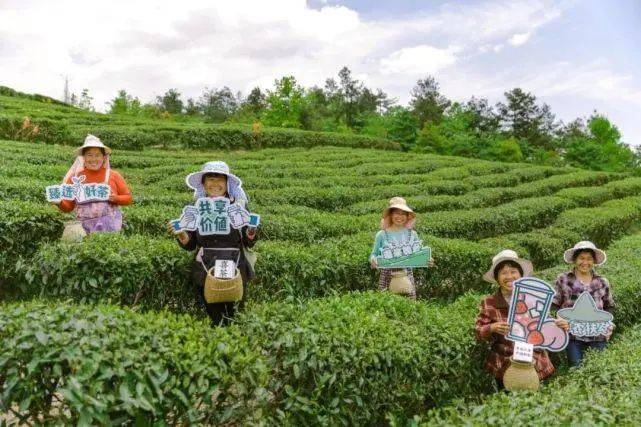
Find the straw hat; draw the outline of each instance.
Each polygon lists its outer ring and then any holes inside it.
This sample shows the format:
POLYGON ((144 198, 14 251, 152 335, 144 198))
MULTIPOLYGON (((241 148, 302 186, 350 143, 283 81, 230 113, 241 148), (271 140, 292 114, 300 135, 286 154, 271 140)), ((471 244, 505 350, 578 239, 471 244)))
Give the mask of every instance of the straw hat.
POLYGON ((201 171, 189 174, 186 178, 186 182, 187 186, 194 190, 194 197, 197 198, 206 197, 206 193, 203 186, 202 179, 203 175, 208 174, 216 174, 225 175, 227 178, 227 187, 229 195, 235 199, 248 201, 247 197, 242 188, 242 181, 236 176, 230 173, 229 165, 222 161, 213 161, 204 164, 201 171))
POLYGON ((390 214, 392 209, 398 209, 407 213, 408 213, 408 220, 404 227, 410 229, 413 227, 416 216, 414 212, 407 204, 405 199, 401 197, 394 197, 389 200, 388 205, 383 212, 383 216, 381 220, 381 229, 385 230, 391 225, 390 214))
POLYGON ((590 241, 579 241, 574 247, 569 249, 564 252, 564 261, 569 264, 574 264, 573 257, 574 253, 582 249, 589 249, 593 251, 596 257, 595 262, 597 266, 603 265, 606 261, 607 257, 604 251, 598 249, 594 243, 590 241))
POLYGON ((103 149, 106 154, 111 154, 111 149, 103 144, 101 140, 97 137, 93 135, 88 134, 84 141, 83 145, 75 150, 75 154, 78 156, 81 156, 85 148, 99 148, 103 149))
POLYGON ((392 197, 388 203, 388 207, 384 209, 383 217, 385 218, 390 215, 391 209, 398 209, 408 213, 410 220, 415 218, 417 216, 414 212, 407 204, 406 200, 402 197, 392 197))
POLYGON ((516 252, 512 250, 507 249, 500 252, 492 258, 492 265, 488 271, 483 275, 483 279, 488 282, 492 283, 496 283, 494 276, 494 272, 497 266, 501 263, 505 261, 511 261, 517 263, 521 268, 523 273, 523 277, 527 277, 531 275, 533 271, 533 266, 530 261, 525 259, 519 258, 516 252))

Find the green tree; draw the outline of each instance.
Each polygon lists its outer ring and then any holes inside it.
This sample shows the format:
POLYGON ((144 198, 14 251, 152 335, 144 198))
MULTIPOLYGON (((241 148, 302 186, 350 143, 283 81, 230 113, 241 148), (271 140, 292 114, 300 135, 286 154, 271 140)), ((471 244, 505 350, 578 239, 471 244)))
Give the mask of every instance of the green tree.
POLYGON ((523 155, 519 143, 514 137, 511 137, 506 139, 498 138, 490 142, 489 146, 481 153, 481 157, 487 159, 505 162, 519 162, 523 160, 523 155))
POLYGON ((227 120, 235 113, 238 108, 238 100, 227 86, 220 89, 206 89, 198 101, 198 107, 201 112, 207 121, 215 123, 221 123, 227 120))
POLYGON ((530 148, 538 148, 546 150, 553 150, 556 148, 554 136, 558 126, 555 122, 555 118, 547 104, 537 105, 536 98, 533 94, 524 92, 521 88, 516 88, 511 91, 505 93, 507 103, 498 103, 497 108, 499 115, 501 125, 508 135, 514 137, 518 140, 524 140, 529 145, 521 146, 528 151, 523 153, 528 157, 531 151, 530 148))
POLYGON ((427 76, 426 78, 418 80, 416 85, 411 92, 410 108, 417 118, 419 126, 422 128, 425 122, 428 121, 437 124, 442 120, 445 110, 449 107, 451 103, 447 98, 440 94, 440 86, 432 76, 427 76))
POLYGON ((405 149, 409 149, 416 143, 418 123, 416 117, 406 107, 396 106, 390 108, 386 115, 388 137, 394 141, 399 142, 405 149))
POLYGON ((187 101, 185 108, 185 114, 188 116, 197 116, 201 114, 199 107, 197 103, 193 98, 189 98, 187 101))
POLYGON ((183 110, 183 102, 181 99, 181 94, 177 90, 172 88, 167 91, 163 96, 158 96, 156 99, 156 107, 162 111, 165 111, 171 114, 177 115, 182 114, 183 110))
POLYGON ((287 76, 275 81, 275 87, 273 91, 268 91, 267 100, 267 107, 263 115, 263 121, 266 125, 271 126, 291 128, 300 128, 303 111, 305 107, 305 102, 304 91, 298 84, 293 76, 287 76))
POLYGON ((628 146, 621 141, 621 135, 617 127, 613 125, 607 118, 601 115, 595 114, 588 121, 585 127, 575 122, 573 126, 565 131, 566 135, 565 160, 572 165, 596 170, 615 171, 623 171, 632 169, 635 165, 635 154, 628 146))
POLYGON ((141 101, 137 97, 133 97, 124 90, 119 90, 117 96, 108 103, 109 107, 109 113, 118 114, 140 115, 142 111, 141 101))
POLYGON ((477 139, 471 127, 474 117, 473 113, 464 109, 458 102, 451 106, 438 124, 428 119, 424 124, 418 136, 417 141, 416 150, 426 152, 432 152, 447 155, 453 155, 471 157, 480 157, 480 150, 476 143, 477 139))
POLYGON ((469 128, 473 130, 477 136, 488 135, 495 136, 500 130, 500 118, 486 99, 473 97, 463 106, 464 110, 471 113, 471 119, 469 123, 469 128))
POLYGON ((259 87, 256 87, 255 86, 241 105, 241 107, 246 109, 257 117, 259 117, 266 108, 266 98, 259 87))

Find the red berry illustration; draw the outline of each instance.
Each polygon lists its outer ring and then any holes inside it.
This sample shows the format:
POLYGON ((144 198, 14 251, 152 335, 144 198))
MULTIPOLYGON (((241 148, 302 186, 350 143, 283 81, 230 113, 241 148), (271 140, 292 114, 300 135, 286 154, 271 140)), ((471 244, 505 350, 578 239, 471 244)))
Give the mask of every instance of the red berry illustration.
POLYGON ((522 301, 518 301, 516 306, 515 311, 518 314, 522 314, 526 313, 528 308, 527 307, 526 303, 522 301))
POLYGON ((539 345, 543 343, 544 342, 544 338, 541 332, 534 330, 529 333, 527 340, 528 343, 535 345, 539 345))

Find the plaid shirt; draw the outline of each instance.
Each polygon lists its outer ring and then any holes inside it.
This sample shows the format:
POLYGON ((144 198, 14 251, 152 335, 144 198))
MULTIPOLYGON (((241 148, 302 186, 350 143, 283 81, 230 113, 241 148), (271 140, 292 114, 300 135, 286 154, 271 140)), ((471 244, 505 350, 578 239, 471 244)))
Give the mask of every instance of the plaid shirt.
MULTIPOLYGON (((509 306, 499 289, 496 294, 486 297, 481 301, 479 313, 476 320, 475 330, 477 341, 491 341, 491 350, 485 362, 485 369, 494 375, 497 379, 502 379, 505 372, 509 365, 509 359, 513 354, 514 343, 508 340, 502 335, 492 333, 490 328, 492 323, 503 321, 507 323, 509 306)), ((554 371, 554 367, 546 351, 537 349, 534 352, 534 365, 540 379, 548 378, 554 371)))
MULTIPOLYGON (((576 300, 581 293, 588 291, 594 300, 598 309, 612 312, 615 306, 607 279, 599 275, 592 271, 592 280, 589 285, 584 285, 577 277, 574 270, 558 275, 556 282, 556 293, 552 301, 552 309, 555 310, 573 307, 576 300)), ((582 341, 607 341, 606 335, 600 335, 596 337, 578 337, 571 334, 571 339, 582 341)))

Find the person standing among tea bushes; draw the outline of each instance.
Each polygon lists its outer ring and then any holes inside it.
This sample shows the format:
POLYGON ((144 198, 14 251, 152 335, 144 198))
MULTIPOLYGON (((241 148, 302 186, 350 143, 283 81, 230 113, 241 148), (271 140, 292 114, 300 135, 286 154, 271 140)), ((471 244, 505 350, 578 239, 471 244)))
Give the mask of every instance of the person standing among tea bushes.
MULTIPOLYGON (((235 315, 238 306, 243 300, 207 303, 205 296, 205 289, 206 281, 211 279, 210 271, 215 267, 216 261, 232 261, 241 277, 243 290, 242 295, 246 294, 247 283, 254 277, 254 270, 249 261, 246 249, 253 247, 257 239, 257 229, 248 226, 237 229, 229 227, 227 231, 219 234, 203 234, 199 228, 194 231, 181 231, 176 234, 179 245, 184 249, 190 251, 196 250, 197 254, 191 269, 192 284, 198 300, 204 307, 211 321, 213 326, 227 325, 235 315)), ((189 187, 194 188, 194 196, 197 202, 202 199, 227 198, 230 207, 235 206, 246 207, 247 199, 243 189, 241 180, 236 176, 230 173, 228 165, 221 161, 207 162, 201 171, 189 174, 186 180, 189 187)), ((170 232, 175 233, 173 225, 169 223, 168 228, 170 232)))
POLYGON ((62 212, 76 211, 76 217, 81 222, 83 230, 88 234, 94 232, 107 232, 120 231, 122 227, 122 214, 119 207, 131 204, 133 200, 130 190, 121 175, 115 170, 111 169, 109 158, 112 150, 103 144, 100 139, 92 135, 87 135, 83 145, 76 150, 76 160, 62 181, 66 184, 79 183, 84 184, 103 183, 109 186, 109 196, 107 201, 96 201, 82 202, 75 200, 63 200, 56 204, 62 212))
MULTIPOLYGON (((485 281, 498 285, 495 293, 482 299, 475 325, 475 334, 478 341, 490 342, 491 348, 485 362, 485 369, 494 376, 499 390, 504 390, 503 377, 510 363, 510 358, 513 354, 514 348, 514 343, 506 339, 509 329, 508 318, 509 306, 508 301, 512 299, 513 283, 522 277, 531 276, 533 269, 532 262, 519 258, 516 252, 512 250, 504 250, 493 257, 491 268, 482 276, 485 281)), ((554 367, 546 350, 534 349, 534 367, 541 381, 554 373, 554 367)), ((564 319, 558 319, 554 322, 562 329, 567 330, 568 324, 564 319)))
MULTIPOLYGON (((607 258, 605 252, 598 248, 591 241, 582 241, 564 252, 564 261, 569 264, 573 264, 573 269, 558 276, 556 282, 556 293, 552 301, 552 309, 555 310, 573 307, 579 295, 586 291, 592 296, 598 310, 612 312, 615 306, 609 283, 606 278, 596 273, 593 267, 603 265, 607 258)), ((570 334, 570 339, 566 351, 570 366, 579 366, 587 349, 603 350, 612 333, 612 327, 606 333, 598 336, 581 337, 570 334)))
MULTIPOLYGON (((401 197, 393 197, 389 202, 383 213, 380 226, 381 230, 377 232, 372 251, 369 258, 371 267, 376 270, 379 266, 378 265, 377 257, 383 254, 384 250, 389 250, 389 246, 400 247, 404 245, 411 245, 420 243, 417 233, 412 229, 416 219, 416 214, 407 204, 405 199, 401 197)), ((380 270, 379 285, 379 290, 384 291, 388 290, 392 281, 393 276, 401 274, 406 275, 409 282, 409 287, 406 294, 409 298, 416 299, 416 291, 417 287, 412 268, 388 268, 380 270)), ((433 268, 434 264, 433 259, 430 258, 428 266, 433 268)))

